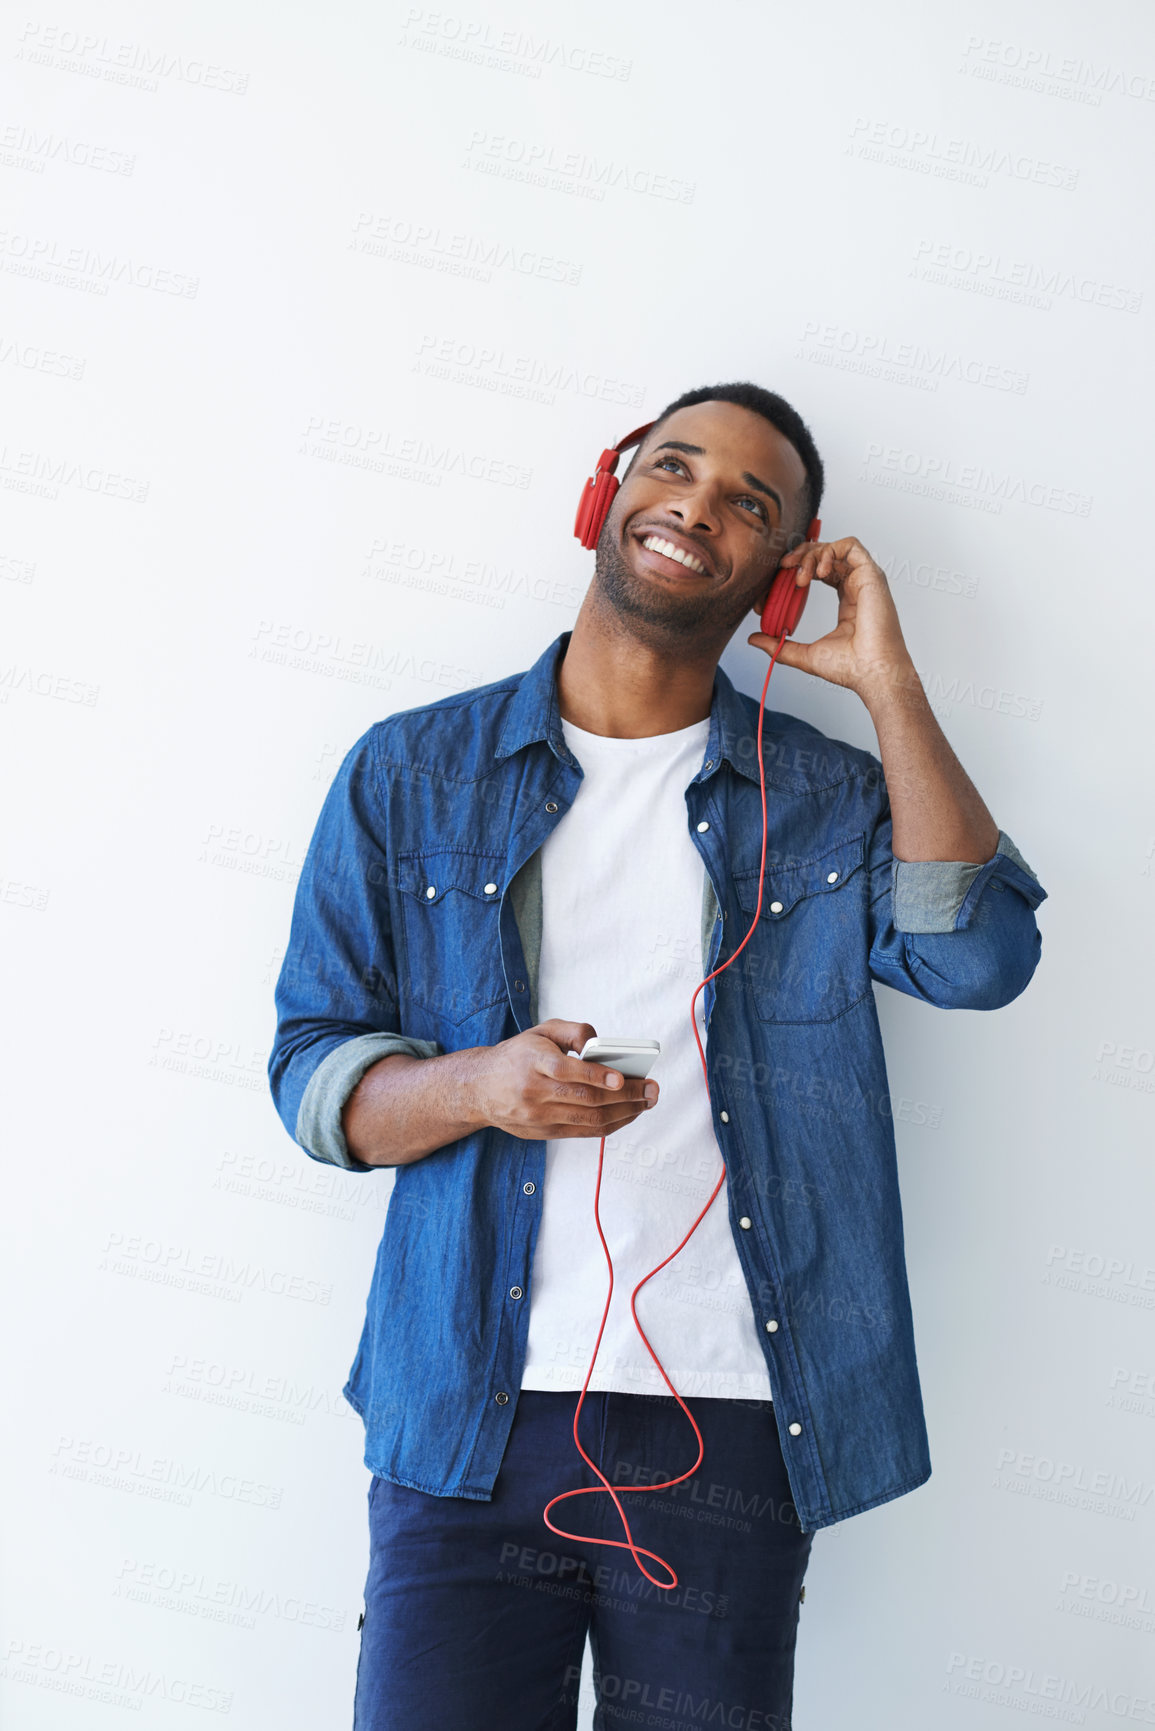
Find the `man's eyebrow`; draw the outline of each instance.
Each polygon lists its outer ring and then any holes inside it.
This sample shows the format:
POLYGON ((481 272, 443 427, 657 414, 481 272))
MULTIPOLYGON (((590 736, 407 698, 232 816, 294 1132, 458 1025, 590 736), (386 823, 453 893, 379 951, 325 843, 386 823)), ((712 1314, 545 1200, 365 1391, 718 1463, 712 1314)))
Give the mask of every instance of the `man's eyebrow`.
MULTIPOLYGON (((744 472, 742 478, 746 483, 770 497, 777 504, 780 517, 785 513, 782 499, 778 492, 767 484, 748 472, 744 472)), ((706 450, 702 447, 676 440, 668 440, 653 448, 653 455, 662 450, 671 449, 694 455, 704 455, 706 450)))

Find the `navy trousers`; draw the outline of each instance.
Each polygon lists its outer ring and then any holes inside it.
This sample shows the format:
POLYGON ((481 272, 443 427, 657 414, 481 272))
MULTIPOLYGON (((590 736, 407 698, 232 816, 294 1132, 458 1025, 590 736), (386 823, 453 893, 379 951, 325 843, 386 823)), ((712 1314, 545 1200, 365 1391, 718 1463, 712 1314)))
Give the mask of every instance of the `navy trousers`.
MULTIPOLYGON (((622 1497, 637 1543, 669 1561, 679 1586, 661 1591, 643 1576, 628 1551, 560 1539, 542 1522, 542 1507, 561 1490, 597 1482, 574 1448, 571 1428, 577 1394, 522 1391, 492 1501, 437 1497, 373 1476, 369 1489, 370 1558, 355 1698, 354 1731, 570 1731, 576 1726, 579 1682, 587 1634, 593 1659, 597 1731, 646 1726, 675 1731, 718 1725, 734 1731, 790 1731, 795 1643, 812 1535, 799 1529, 770 1402, 697 1399, 687 1401, 704 1436, 704 1460, 694 1477, 672 1490, 622 1497)), ((582 1414, 582 1443, 616 1487, 652 1484, 674 1477, 693 1462, 697 1444, 685 1416, 672 1398, 612 1393, 588 1395, 582 1414)), ((593 1537, 622 1538, 620 1523, 608 1495, 575 1498, 551 1512, 556 1524, 593 1537)))

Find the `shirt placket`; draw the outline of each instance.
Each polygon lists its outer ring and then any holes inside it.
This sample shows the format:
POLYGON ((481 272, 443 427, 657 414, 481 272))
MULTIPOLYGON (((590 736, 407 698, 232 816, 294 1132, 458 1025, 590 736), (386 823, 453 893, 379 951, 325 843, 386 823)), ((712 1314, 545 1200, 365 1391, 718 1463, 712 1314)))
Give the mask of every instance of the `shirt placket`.
MULTIPOLYGON (((528 1326, 527 1295, 540 1220, 545 1172, 545 1141, 501 1137, 503 1148, 494 1150, 495 1159, 505 1155, 510 1164, 511 1203, 506 1212, 505 1254, 494 1271, 496 1289, 491 1298, 500 1317, 489 1374, 477 1394, 481 1402, 479 1434, 473 1462, 474 1471, 497 1474, 515 1413, 528 1326)), ((548 752, 538 756, 539 773, 528 776, 508 830, 517 840, 508 856, 499 915, 501 949, 511 1011, 519 1033, 532 1026, 531 973, 508 888, 524 864, 538 851, 571 807, 580 783, 580 772, 548 752)), ((531 937, 540 946, 540 931, 531 937)))
MULTIPOLYGON (((825 1513, 828 1504, 810 1413, 781 1299, 783 1289, 766 1226, 749 1184, 750 1165, 741 1138, 753 1128, 742 1124, 737 1104, 728 1100, 718 1069, 719 1028, 705 1046, 714 1131, 725 1160, 732 1230, 770 1378, 779 1425, 785 1416, 783 1451, 792 1492, 801 1519, 818 1508, 825 1513)), ((728 878, 728 854, 721 801, 708 780, 698 778, 686 792, 690 832, 713 887, 720 908, 704 972, 715 968, 723 937, 725 902, 718 891, 728 878)), ((709 1027, 715 1000, 715 980, 706 985, 705 1015, 709 1027)), ((713 766, 708 758, 701 776, 713 766)))

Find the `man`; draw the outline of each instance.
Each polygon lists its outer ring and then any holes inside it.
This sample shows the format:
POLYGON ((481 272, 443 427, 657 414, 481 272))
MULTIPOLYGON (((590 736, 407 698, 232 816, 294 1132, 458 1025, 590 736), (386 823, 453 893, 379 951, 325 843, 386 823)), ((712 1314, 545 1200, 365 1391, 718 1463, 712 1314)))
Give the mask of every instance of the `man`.
POLYGON ((395 1167, 394 1189, 346 1396, 365 1420, 372 1546, 355 1706, 357 1730, 573 1727, 583 1647, 592 1644, 599 1725, 789 1727, 799 1602, 814 1531, 916 1489, 930 1473, 906 1279, 895 1151, 872 981, 944 1008, 997 1009, 1025 989, 1040 956, 1034 911, 1045 892, 960 767, 927 705, 883 574, 857 539, 801 540, 822 499, 823 469, 807 427, 783 399, 750 384, 692 391, 666 409, 639 445, 599 536, 594 577, 577 617, 527 672, 380 721, 351 748, 329 792, 303 869, 281 981, 270 1080, 282 1122, 311 1156, 356 1171, 395 1167), (762 607, 779 563, 837 591, 838 625, 813 643, 785 642, 778 660, 856 691, 873 719, 882 760, 771 709, 764 719, 765 832, 757 753, 758 708, 717 666, 732 633, 762 607), (606 1297, 606 1270, 592 1215, 598 1149, 606 1137, 600 1209, 618 1283, 581 1420, 582 1444, 621 1492, 641 1555, 667 1559, 679 1585, 663 1591, 639 1571, 606 1493, 571 1498, 542 1521, 550 1497, 598 1482, 576 1455, 571 1425, 606 1297), (696 1476, 658 1491, 693 1465, 696 1439, 633 1328, 628 1293, 683 1238, 726 1161, 727 1181, 687 1247, 639 1296, 639 1320, 701 1430, 705 1458, 696 1476), (646 1081, 574 1055, 592 1034, 659 1038, 662 1055, 646 1081), (734 961, 690 1005, 697 983, 741 948, 734 961))

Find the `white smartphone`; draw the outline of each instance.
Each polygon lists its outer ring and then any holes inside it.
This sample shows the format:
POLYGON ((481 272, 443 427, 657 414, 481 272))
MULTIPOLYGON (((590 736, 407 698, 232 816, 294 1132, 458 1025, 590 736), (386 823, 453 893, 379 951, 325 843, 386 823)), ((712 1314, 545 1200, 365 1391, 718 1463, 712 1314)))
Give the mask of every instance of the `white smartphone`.
POLYGON ((660 1052, 660 1042, 653 1040, 643 1040, 608 1036, 598 1037, 589 1038, 578 1055, 582 1059, 592 1059, 629 1077, 645 1077, 660 1052))

